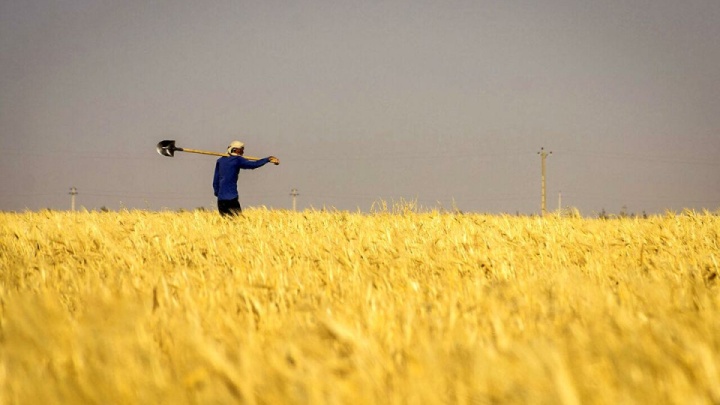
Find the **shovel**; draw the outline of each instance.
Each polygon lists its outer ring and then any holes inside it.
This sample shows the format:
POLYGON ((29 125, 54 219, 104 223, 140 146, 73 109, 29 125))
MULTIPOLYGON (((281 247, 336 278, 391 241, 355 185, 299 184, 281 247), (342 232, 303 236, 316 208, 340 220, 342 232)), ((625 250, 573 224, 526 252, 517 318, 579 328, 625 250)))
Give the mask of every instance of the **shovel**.
MULTIPOLYGON (((226 153, 222 153, 206 151, 184 148, 177 147, 175 144, 175 140, 163 140, 157 144, 156 150, 159 154, 164 156, 173 157, 175 152, 177 151, 200 154, 217 156, 226 157, 231 155, 226 153)), ((260 160, 260 158, 251 157, 242 155, 243 157, 249 160, 260 160)))

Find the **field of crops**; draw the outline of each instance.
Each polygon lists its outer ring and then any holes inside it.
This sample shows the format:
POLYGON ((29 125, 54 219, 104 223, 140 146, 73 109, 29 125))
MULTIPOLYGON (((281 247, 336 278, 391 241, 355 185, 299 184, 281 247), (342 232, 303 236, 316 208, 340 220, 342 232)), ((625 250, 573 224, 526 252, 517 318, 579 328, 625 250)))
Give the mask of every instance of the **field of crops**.
POLYGON ((605 220, 576 218, 499 216, 433 212, 383 212, 370 214, 313 211, 297 212, 254 209, 235 219, 225 220, 213 212, 52 212, 0 213, 0 404, 109 403, 147 404, 276 403, 322 404, 661 403, 720 404, 720 217, 706 212, 605 220))

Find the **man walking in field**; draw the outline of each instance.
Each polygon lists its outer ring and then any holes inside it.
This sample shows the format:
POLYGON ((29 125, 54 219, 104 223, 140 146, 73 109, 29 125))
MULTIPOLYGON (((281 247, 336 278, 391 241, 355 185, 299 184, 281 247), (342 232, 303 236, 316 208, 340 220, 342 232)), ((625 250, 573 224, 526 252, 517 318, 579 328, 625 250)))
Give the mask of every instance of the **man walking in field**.
POLYGON ((216 163, 213 182, 214 194, 218 200, 218 207, 219 213, 223 216, 230 216, 239 215, 242 210, 239 201, 239 195, 237 189, 238 176, 240 169, 255 169, 263 166, 268 163, 279 164, 279 160, 273 156, 255 160, 243 157, 244 151, 244 144, 239 141, 233 141, 228 147, 228 152, 229 156, 224 156, 219 158, 216 163))

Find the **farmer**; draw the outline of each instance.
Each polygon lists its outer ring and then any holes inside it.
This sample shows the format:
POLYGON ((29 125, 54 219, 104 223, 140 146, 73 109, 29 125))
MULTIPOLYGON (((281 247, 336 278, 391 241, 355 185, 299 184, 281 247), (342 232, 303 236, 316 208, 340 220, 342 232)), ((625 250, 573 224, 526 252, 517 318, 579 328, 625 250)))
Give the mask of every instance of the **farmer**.
POLYGON ((240 169, 255 169, 263 166, 268 163, 279 164, 279 160, 275 157, 271 156, 261 159, 253 160, 243 157, 244 151, 244 144, 239 141, 233 141, 227 148, 229 156, 220 157, 217 161, 214 173, 214 178, 213 182, 214 194, 218 200, 218 207, 219 213, 223 216, 230 216, 240 214, 242 210, 239 201, 239 195, 237 189, 238 176, 240 169))

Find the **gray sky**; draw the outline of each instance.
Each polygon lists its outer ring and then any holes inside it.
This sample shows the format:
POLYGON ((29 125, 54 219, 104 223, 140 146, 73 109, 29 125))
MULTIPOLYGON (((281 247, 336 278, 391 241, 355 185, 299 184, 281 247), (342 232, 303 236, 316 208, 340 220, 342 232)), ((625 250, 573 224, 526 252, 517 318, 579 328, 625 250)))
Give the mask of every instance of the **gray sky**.
POLYGON ((154 146, 163 139, 175 139, 180 147, 223 152, 231 140, 245 141, 248 156, 278 156, 282 164, 240 173, 241 205, 291 208, 290 189, 299 189, 298 208, 321 207, 368 211, 375 200, 415 200, 423 207, 444 207, 476 212, 538 213, 540 209, 540 147, 553 152, 547 160, 548 209, 557 209, 559 192, 563 202, 590 216, 602 210, 659 213, 669 209, 720 209, 720 0, 302 1, 216 1, 0 0, 0 210, 70 209, 70 186, 78 187, 77 206, 145 209, 215 207, 211 185, 215 157, 178 153, 172 158, 158 156, 154 146))

